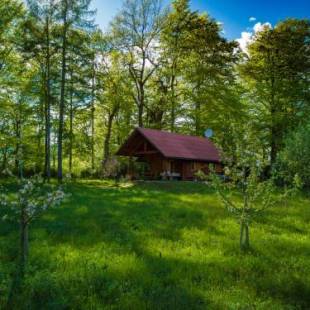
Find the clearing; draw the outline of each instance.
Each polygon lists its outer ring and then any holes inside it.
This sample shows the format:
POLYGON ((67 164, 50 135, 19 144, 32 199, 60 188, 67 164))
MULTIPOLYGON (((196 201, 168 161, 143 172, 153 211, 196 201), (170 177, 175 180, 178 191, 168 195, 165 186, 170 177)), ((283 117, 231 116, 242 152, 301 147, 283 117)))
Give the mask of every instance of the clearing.
MULTIPOLYGON (((115 186, 109 181, 81 181, 66 188, 72 194, 62 206, 49 212, 30 227, 30 259, 23 290, 16 303, 20 309, 250 309, 310 309, 310 200, 304 197, 293 198, 287 205, 268 210, 265 216, 250 228, 251 253, 244 255, 239 252, 239 226, 236 220, 223 208, 214 192, 204 184, 185 182, 151 182, 115 186)), ((18 253, 18 226, 2 221, 0 229, 0 309, 4 305, 18 253)))

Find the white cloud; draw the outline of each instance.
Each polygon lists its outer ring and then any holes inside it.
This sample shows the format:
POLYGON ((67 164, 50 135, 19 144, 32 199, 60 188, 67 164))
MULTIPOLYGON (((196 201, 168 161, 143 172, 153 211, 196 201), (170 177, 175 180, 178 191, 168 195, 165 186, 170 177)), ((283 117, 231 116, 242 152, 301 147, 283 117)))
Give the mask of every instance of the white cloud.
POLYGON ((246 31, 241 33, 241 38, 240 38, 236 40, 239 44, 240 47, 243 52, 247 52, 247 46, 252 40, 252 32, 246 32, 246 31))
POLYGON ((256 21, 256 17, 250 17, 249 20, 249 22, 253 22, 256 21))
POLYGON ((267 22, 262 24, 263 23, 259 22, 255 24, 253 28, 254 32, 257 33, 264 30, 266 28, 272 28, 272 27, 271 23, 267 22))
POLYGON ((247 49, 248 44, 252 42, 253 40, 254 35, 259 32, 264 30, 266 28, 272 28, 272 27, 271 23, 267 22, 264 23, 258 22, 253 26, 252 30, 251 28, 247 28, 247 31, 242 32, 241 34, 241 38, 239 38, 236 40, 239 44, 240 47, 242 51, 246 53, 248 52, 247 49))

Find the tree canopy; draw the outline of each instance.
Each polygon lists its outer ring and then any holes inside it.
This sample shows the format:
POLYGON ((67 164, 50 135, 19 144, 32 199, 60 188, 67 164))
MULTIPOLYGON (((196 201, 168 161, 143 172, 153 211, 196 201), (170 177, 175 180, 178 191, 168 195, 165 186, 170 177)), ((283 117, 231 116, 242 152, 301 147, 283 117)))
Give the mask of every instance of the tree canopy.
POLYGON ((254 35, 246 51, 242 51, 237 42, 226 39, 218 22, 208 14, 192 11, 187 0, 175 0, 170 7, 165 7, 160 0, 125 0, 121 9, 105 32, 97 28, 93 20, 95 12, 90 9, 90 0, 59 1, 49 0, 9 1, 3 0, 0 5, 1 22, 0 27, 0 165, 2 170, 8 168, 30 174, 41 172, 48 179, 57 174, 60 181, 65 174, 83 175, 92 174, 102 175, 113 155, 134 127, 141 126, 202 136, 206 128, 212 128, 215 134, 213 140, 229 160, 238 159, 238 136, 248 134, 256 137, 257 144, 255 148, 261 160, 268 163, 270 172, 294 138, 294 132, 306 124, 310 117, 309 98, 310 34, 309 20, 289 19, 281 21, 273 27, 266 26, 254 35))

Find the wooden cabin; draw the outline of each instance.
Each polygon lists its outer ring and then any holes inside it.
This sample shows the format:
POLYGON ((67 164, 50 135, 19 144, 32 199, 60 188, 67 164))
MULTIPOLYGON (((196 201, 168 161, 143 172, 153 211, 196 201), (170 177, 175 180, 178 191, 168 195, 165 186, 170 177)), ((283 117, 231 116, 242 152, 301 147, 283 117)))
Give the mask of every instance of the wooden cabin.
MULTIPOLYGON (((216 172, 222 172, 222 166, 220 160, 219 152, 212 142, 208 138, 179 134, 158 130, 143 128, 136 128, 117 152, 117 155, 124 156, 128 156, 136 159, 136 161, 146 163, 146 170, 143 175, 150 179, 170 179, 193 180, 196 172, 200 170, 208 174, 209 164, 214 164, 216 172)), ((131 171, 131 175, 138 178, 134 171, 131 171)))

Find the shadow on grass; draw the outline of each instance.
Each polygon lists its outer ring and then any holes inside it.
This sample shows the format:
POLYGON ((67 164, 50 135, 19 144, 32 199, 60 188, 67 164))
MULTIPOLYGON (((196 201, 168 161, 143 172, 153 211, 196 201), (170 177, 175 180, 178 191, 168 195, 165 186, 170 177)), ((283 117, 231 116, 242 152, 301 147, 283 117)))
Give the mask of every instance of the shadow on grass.
MULTIPOLYGON (((258 306, 252 298, 263 299, 267 296, 279 300, 280 304, 288 304, 301 308, 309 304, 309 287, 304 279, 298 278, 303 272, 297 271, 298 277, 283 272, 283 266, 277 268, 281 254, 286 246, 293 256, 306 258, 308 249, 307 244, 293 253, 292 244, 282 241, 274 246, 274 250, 269 253, 256 247, 251 255, 243 256, 238 253, 238 237, 234 239, 232 245, 229 238, 232 232, 223 230, 230 217, 223 208, 213 208, 217 201, 214 197, 203 200, 205 194, 213 194, 201 184, 173 183, 137 184, 129 188, 122 188, 96 182, 90 185, 73 184, 68 190, 74 194, 64 206, 51 212, 32 227, 30 233, 31 241, 43 245, 45 240, 48 245, 45 253, 43 248, 37 249, 32 262, 34 274, 29 277, 29 286, 19 300, 27 300, 28 309, 71 309, 99 309, 104 306, 108 309, 115 307, 122 309, 219 309, 228 304, 220 294, 238 294, 233 292, 240 286, 245 290, 234 308, 239 309, 238 302, 249 308, 258 306), (63 261, 47 251, 64 248, 63 261), (207 234, 218 240, 214 246, 206 241, 207 234), (192 237, 186 240, 187 232, 193 233, 192 237), (193 248, 198 252, 200 256, 193 256, 193 248), (206 234, 201 237, 203 241, 194 240, 202 234, 206 234), (241 299, 246 295, 251 296, 246 300, 241 299), (274 275, 278 269, 281 276, 274 275), (199 249, 205 245, 207 249, 199 249)), ((283 227, 286 231, 290 233, 290 227, 283 227)))

